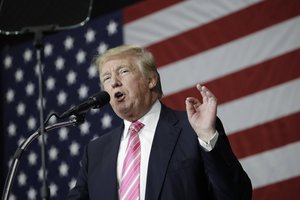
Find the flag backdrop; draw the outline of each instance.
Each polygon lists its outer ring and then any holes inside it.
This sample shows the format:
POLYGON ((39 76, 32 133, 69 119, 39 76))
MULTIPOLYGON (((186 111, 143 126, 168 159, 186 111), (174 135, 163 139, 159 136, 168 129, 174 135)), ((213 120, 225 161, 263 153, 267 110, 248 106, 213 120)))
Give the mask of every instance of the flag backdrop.
MULTIPOLYGON (((96 69, 91 61, 97 53, 102 53, 108 48, 125 43, 139 44, 148 48, 155 55, 162 80, 164 95, 163 102, 169 106, 184 111, 184 101, 187 96, 200 97, 195 88, 197 82, 204 84, 216 94, 219 103, 218 116, 222 119, 234 152, 251 178, 254 190, 254 199, 296 199, 300 194, 300 77, 300 0, 272 0, 268 1, 252 0, 233 1, 229 0, 212 0, 190 1, 168 0, 159 2, 145 1, 92 21, 83 27, 74 30, 64 31, 45 38, 45 57, 44 68, 45 90, 45 116, 54 111, 60 113, 84 100, 100 89, 96 69)), ((2 62, 1 73, 2 78, 1 89, 4 96, 2 119, 4 127, 4 165, 7 172, 14 151, 21 142, 39 127, 38 105, 38 85, 35 52, 31 42, 4 49, 1 55, 2 62)), ((68 127, 49 132, 46 137, 47 177, 51 193, 51 199, 63 199, 75 182, 84 145, 90 140, 103 134, 121 122, 113 113, 108 105, 100 110, 92 111, 87 114, 85 123, 77 127, 68 127)), ((10 199, 40 199, 41 167, 40 141, 35 141, 23 155, 13 187, 10 199)), ((50 124, 58 121, 52 118, 50 124)))

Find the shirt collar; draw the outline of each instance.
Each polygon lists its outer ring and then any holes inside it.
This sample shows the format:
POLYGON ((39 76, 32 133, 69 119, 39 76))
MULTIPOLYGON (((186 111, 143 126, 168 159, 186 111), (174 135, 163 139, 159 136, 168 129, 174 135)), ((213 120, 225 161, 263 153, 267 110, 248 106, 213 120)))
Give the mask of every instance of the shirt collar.
MULTIPOLYGON (((154 104, 152 106, 150 110, 142 117, 137 121, 139 121, 145 125, 144 128, 145 129, 152 129, 153 133, 155 129, 158 121, 161 110, 161 104, 159 100, 156 100, 154 104)), ((129 121, 124 119, 124 133, 123 138, 125 138, 128 136, 128 132, 129 126, 130 126, 132 122, 129 121)))

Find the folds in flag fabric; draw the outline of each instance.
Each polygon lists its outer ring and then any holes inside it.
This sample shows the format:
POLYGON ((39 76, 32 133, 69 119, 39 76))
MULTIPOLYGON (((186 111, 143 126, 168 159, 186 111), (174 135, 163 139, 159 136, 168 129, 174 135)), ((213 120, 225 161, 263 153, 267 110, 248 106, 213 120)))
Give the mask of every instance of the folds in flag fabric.
MULTIPOLYGON (((158 3, 145 1, 90 22, 84 27, 51 35, 45 38, 45 59, 44 66, 45 90, 45 113, 62 112, 100 90, 96 69, 92 62, 94 55, 102 53, 108 48, 123 44, 139 44, 149 49, 155 56, 161 77, 164 94, 163 103, 175 109, 184 110, 185 97, 191 96, 200 97, 195 88, 196 82, 205 85, 215 93, 219 101, 218 115, 224 123, 233 150, 251 179, 253 185, 254 199, 293 199, 300 194, 298 188, 300 184, 300 159, 298 155, 300 151, 300 25, 300 3, 296 0, 274 0, 270 1, 250 0, 235 1, 225 0, 211 0, 192 1, 169 0, 158 3)), ((2 62, 1 75, 2 81, 1 90, 4 95, 2 119, 4 139, 4 169, 7 170, 15 150, 20 143, 39 127, 37 70, 34 48, 30 42, 4 49, 1 55, 2 62)), ((121 122, 113 113, 111 107, 107 106, 99 111, 92 111, 88 113, 85 123, 78 127, 68 127, 47 133, 46 155, 47 159, 47 178, 51 193, 51 199, 64 199, 70 187, 74 185, 84 145, 90 140, 103 134, 121 122)), ((40 142, 38 141, 30 146, 23 156, 12 190, 11 199, 39 199, 39 191, 41 183, 40 142)), ((54 119, 49 123, 55 123, 54 119)))

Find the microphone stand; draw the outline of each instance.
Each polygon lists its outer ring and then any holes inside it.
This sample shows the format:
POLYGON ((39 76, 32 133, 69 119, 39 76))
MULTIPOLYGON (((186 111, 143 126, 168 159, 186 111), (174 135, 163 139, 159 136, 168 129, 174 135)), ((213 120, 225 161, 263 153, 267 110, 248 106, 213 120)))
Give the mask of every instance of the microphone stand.
POLYGON ((43 100, 44 96, 44 92, 43 87, 44 89, 43 70, 44 53, 43 34, 45 32, 49 32, 55 30, 58 25, 43 25, 45 26, 30 27, 26 27, 22 29, 22 31, 27 32, 34 33, 34 45, 36 49, 36 54, 38 70, 39 71, 38 75, 39 97, 38 102, 40 106, 39 109, 40 128, 41 142, 41 159, 42 177, 42 181, 41 196, 43 200, 47 200, 49 199, 50 191, 47 185, 46 175, 45 146, 45 138, 44 129, 45 131, 43 120, 44 122, 44 104, 43 100))
POLYGON ((46 177, 46 171, 45 150, 45 140, 44 125, 43 120, 44 122, 44 106, 43 99, 44 95, 43 88, 43 71, 42 66, 44 58, 44 45, 42 40, 43 38, 43 30, 41 29, 48 29, 50 30, 54 27, 50 26, 44 26, 46 27, 41 27, 33 28, 33 31, 35 35, 35 44, 37 56, 37 62, 39 70, 39 74, 38 78, 39 84, 39 100, 40 106, 39 110, 40 124, 40 133, 42 141, 41 144, 41 158, 42 178, 43 176, 42 180, 41 196, 43 200, 48 200, 50 195, 49 186, 48 188, 46 177))
POLYGON ((42 132, 46 133, 48 131, 67 126, 74 125, 72 126, 78 125, 84 122, 85 114, 81 114, 83 115, 78 115, 74 118, 68 121, 62 122, 47 126, 44 131, 38 130, 29 136, 17 149, 13 157, 13 160, 11 166, 10 166, 8 174, 6 178, 4 189, 3 191, 2 200, 6 200, 8 199, 12 184, 14 180, 18 166, 19 166, 19 162, 22 155, 26 150, 29 145, 37 138, 42 135, 42 132))

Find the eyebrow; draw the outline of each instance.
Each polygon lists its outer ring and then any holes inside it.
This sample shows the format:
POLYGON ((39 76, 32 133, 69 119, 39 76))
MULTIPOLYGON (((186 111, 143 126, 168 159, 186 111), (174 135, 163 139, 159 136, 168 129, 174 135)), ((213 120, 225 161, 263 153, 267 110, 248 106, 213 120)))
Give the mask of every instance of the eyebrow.
MULTIPOLYGON (((120 69, 128 67, 129 68, 127 65, 120 65, 116 67, 117 68, 112 71, 119 71, 120 69)), ((104 72, 106 73, 101 73, 101 77, 103 77, 112 73, 108 72, 104 72)))

